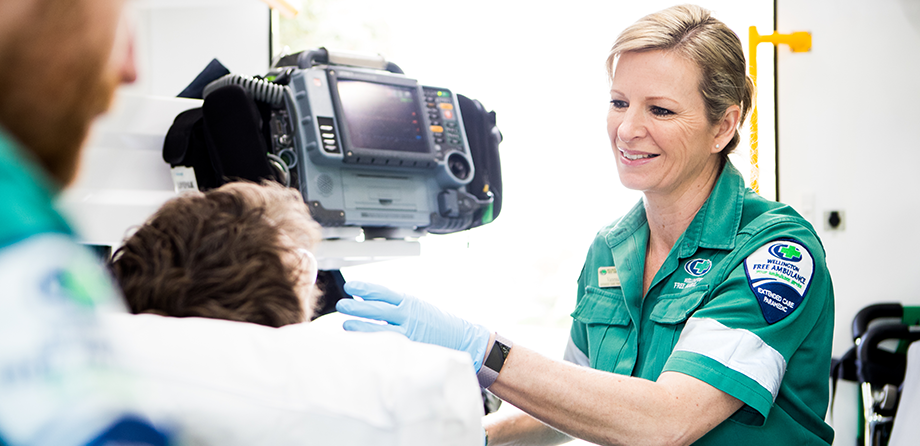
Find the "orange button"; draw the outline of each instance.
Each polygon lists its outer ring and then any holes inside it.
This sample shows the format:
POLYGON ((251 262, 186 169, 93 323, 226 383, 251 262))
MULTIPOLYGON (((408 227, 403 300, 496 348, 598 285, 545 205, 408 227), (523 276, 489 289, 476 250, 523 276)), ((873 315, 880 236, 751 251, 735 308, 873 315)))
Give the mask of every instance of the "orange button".
POLYGON ((454 118, 453 114, 451 110, 445 110, 443 113, 445 119, 446 119, 450 120, 454 118))
POLYGON ((441 109, 446 110, 452 110, 453 108, 453 104, 449 103, 442 103, 438 104, 441 109))
POLYGON ((434 133, 443 133, 444 130, 442 126, 438 126, 432 125, 431 127, 430 125, 430 130, 434 133))

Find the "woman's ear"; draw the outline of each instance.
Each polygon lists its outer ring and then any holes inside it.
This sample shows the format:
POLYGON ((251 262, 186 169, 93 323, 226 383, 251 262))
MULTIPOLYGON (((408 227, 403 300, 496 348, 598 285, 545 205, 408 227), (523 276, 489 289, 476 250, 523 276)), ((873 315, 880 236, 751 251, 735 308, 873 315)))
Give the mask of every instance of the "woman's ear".
POLYGON ((718 153, 722 151, 734 136, 735 132, 738 128, 741 114, 740 107, 736 105, 733 105, 728 108, 720 121, 717 125, 717 132, 715 136, 715 145, 713 149, 713 153, 718 153))

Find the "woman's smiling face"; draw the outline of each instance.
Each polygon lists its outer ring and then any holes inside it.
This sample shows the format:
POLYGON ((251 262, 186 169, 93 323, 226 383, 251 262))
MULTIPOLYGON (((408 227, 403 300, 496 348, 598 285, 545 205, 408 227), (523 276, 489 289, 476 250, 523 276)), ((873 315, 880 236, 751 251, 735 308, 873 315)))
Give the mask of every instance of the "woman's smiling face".
POLYGON ((708 122, 704 100, 699 90, 701 73, 695 64, 673 52, 655 51, 627 52, 618 57, 611 85, 611 103, 607 120, 608 134, 617 159, 618 174, 625 187, 651 194, 676 197, 701 181, 708 181, 721 165, 716 139, 719 127, 708 122))

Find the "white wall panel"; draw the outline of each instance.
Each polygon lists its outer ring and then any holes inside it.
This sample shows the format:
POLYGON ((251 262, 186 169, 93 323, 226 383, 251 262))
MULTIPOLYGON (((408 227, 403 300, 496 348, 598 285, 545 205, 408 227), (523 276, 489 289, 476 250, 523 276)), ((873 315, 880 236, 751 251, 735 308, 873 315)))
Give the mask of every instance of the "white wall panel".
MULTIPOLYGON (((810 53, 793 53, 781 47, 778 59, 778 80, 780 200, 793 205, 816 226, 824 244, 836 294, 835 356, 839 356, 851 346, 851 322, 857 311, 873 302, 896 301, 908 305, 920 305, 920 293, 916 284, 916 254, 920 248, 920 232, 914 226, 920 216, 920 198, 916 193, 920 180, 920 144, 916 138, 920 117, 920 89, 916 80, 920 65, 920 2, 913 0, 779 0, 776 8, 780 32, 811 31, 814 45, 810 53), (844 229, 830 230, 824 222, 827 211, 844 211, 844 229)), ((843 386, 836 415, 837 444, 852 444, 855 434, 855 388, 843 386)))
POLYGON ((269 9, 264 3, 254 0, 131 0, 127 4, 134 23, 136 35, 136 60, 139 72, 137 83, 123 88, 133 93, 163 96, 175 96, 189 84, 212 59, 217 58, 232 72, 249 75, 264 74, 269 64, 269 9))

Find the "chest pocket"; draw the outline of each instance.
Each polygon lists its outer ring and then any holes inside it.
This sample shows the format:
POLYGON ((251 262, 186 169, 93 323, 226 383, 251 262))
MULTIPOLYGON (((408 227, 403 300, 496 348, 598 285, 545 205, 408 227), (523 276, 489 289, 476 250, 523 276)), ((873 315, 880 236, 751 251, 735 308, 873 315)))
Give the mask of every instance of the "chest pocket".
POLYGON ((708 291, 708 285, 701 285, 683 292, 659 296, 657 301, 649 317, 654 323, 670 325, 678 324, 682 325, 696 310, 701 304, 708 291))
POLYGON ((708 285, 701 285, 689 290, 672 294, 660 296, 649 314, 650 324, 644 330, 644 343, 643 347, 649 349, 649 354, 641 364, 640 374, 650 377, 657 378, 676 344, 686 322, 701 305, 708 291, 708 285))
POLYGON ((588 349, 588 355, 591 367, 597 369, 616 372, 617 364, 631 356, 630 351, 629 344, 631 319, 620 287, 604 289, 588 286, 572 314, 573 319, 585 326, 588 349))

